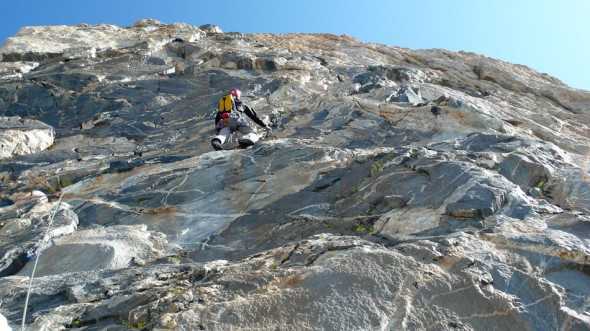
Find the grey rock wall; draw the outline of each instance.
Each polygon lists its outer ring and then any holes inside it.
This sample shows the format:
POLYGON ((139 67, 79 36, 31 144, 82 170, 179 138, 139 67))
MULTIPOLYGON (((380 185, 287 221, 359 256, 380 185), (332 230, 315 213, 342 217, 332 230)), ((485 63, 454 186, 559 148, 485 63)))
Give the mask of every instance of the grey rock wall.
POLYGON ((89 25, 23 28, 0 48, 0 106, 2 123, 19 119, 18 134, 0 126, 0 136, 16 140, 23 151, 0 157, 0 312, 14 330, 21 326, 27 291, 31 292, 25 323, 30 330, 55 330, 84 327, 91 330, 139 329, 194 330, 378 330, 455 329, 589 330, 590 183, 588 175, 590 148, 590 92, 570 88, 555 78, 528 68, 471 53, 440 50, 414 50, 362 42, 346 35, 312 34, 241 34, 210 25, 167 24, 146 18, 133 26, 89 25), (251 148, 214 151, 211 146, 216 102, 231 87, 241 88, 243 97, 274 130, 251 148), (47 139, 25 136, 31 129, 46 132, 47 139), (37 264, 32 287, 28 287, 35 260, 37 264))

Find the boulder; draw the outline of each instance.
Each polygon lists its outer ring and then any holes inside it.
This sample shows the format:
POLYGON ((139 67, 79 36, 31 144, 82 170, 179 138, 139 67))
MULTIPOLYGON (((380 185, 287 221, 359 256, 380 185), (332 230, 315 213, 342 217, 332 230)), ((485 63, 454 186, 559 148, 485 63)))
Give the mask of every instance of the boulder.
MULTIPOLYGON (((76 232, 67 236, 54 239, 52 245, 37 253, 37 266, 35 275, 40 277, 48 275, 62 274, 74 272, 104 269, 119 269, 134 266, 142 266, 161 257, 178 254, 181 248, 167 243, 163 235, 147 231, 147 226, 116 226, 116 227, 89 229, 76 232)), ((32 260, 18 273, 22 275, 30 275, 33 267, 32 260)))
POLYGON ((51 244, 52 239, 74 233, 78 226, 78 217, 68 204, 62 203, 48 202, 48 198, 43 192, 35 191, 30 195, 18 198, 17 203, 0 209, 1 214, 0 219, 1 224, 0 233, 4 238, 0 246, 0 276, 8 276, 16 274, 29 262, 35 258, 42 251, 51 244), (48 219, 52 220, 50 225, 48 219))
POLYGON ((8 321, 4 315, 0 314, 0 329, 3 330, 8 331, 12 331, 12 328, 9 326, 8 321))
POLYGON ((23 155, 37 153, 48 148, 53 144, 55 135, 54 129, 50 126, 38 121, 26 119, 19 117, 0 117, 0 158, 8 158, 19 155, 23 155))

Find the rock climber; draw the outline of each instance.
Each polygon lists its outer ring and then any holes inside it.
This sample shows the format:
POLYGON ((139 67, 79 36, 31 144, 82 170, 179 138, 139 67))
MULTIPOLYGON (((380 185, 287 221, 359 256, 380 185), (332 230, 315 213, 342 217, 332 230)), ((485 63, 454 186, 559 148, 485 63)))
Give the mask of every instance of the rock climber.
POLYGON ((222 146, 236 130, 244 135, 238 139, 239 145, 243 148, 254 145, 260 138, 255 129, 251 127, 243 116, 244 113, 257 124, 269 132, 273 130, 261 120, 253 109, 240 100, 241 92, 238 88, 232 88, 228 94, 221 97, 217 114, 215 120, 215 126, 217 135, 212 139, 211 144, 215 150, 223 150, 222 146))

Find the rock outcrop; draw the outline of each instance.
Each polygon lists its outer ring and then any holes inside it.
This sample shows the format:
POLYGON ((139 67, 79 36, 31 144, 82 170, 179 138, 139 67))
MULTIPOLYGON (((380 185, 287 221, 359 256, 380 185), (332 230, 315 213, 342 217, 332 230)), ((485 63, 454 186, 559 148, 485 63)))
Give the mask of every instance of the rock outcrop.
POLYGON ((590 330, 590 183, 588 172, 590 149, 590 92, 570 88, 557 79, 525 67, 471 53, 440 50, 414 50, 362 42, 351 37, 322 34, 245 34, 224 31, 213 25, 167 24, 146 18, 133 26, 89 25, 23 28, 0 48, 0 153, 0 314, 14 330, 21 326, 27 294, 30 290, 25 323, 30 330, 96 329, 225 330, 378 330, 453 329, 590 330), (233 86, 242 89, 245 99, 274 130, 252 148, 214 151, 210 145, 217 100, 233 86))

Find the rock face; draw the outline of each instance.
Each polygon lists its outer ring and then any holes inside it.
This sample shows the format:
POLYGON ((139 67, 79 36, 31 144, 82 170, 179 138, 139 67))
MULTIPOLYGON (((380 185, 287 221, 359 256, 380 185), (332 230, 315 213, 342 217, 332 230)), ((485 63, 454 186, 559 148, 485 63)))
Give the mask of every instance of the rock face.
POLYGON ((29 330, 58 330, 81 327, 94 330, 143 329, 178 330, 385 330, 590 329, 590 183, 588 171, 590 151, 590 92, 572 89, 554 78, 531 69, 466 52, 415 50, 364 43, 351 37, 322 34, 255 34, 225 33, 215 25, 167 24, 146 18, 129 27, 92 25, 23 28, 0 48, 0 104, 2 152, 0 159, 0 313, 14 330, 21 326, 26 295, 30 291, 25 324, 29 330), (213 151, 211 143, 216 104, 220 96, 234 86, 243 91, 243 97, 274 130, 251 148, 213 151), (37 269, 29 290, 30 274, 37 269))

